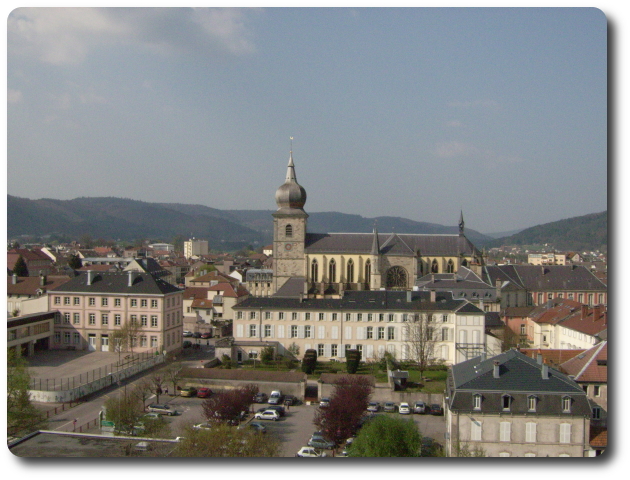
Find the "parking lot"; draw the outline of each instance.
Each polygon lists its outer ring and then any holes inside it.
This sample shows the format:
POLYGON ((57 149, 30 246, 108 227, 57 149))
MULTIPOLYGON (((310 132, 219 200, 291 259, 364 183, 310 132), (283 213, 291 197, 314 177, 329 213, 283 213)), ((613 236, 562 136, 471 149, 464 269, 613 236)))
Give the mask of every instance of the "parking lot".
MULTIPOLYGON (((281 443, 281 455, 285 457, 294 457, 296 453, 301 447, 306 445, 312 433, 316 430, 313 421, 317 405, 304 405, 290 406, 285 416, 278 421, 259 421, 267 427, 267 435, 278 438, 281 443)), ((205 422, 202 407, 203 398, 187 398, 176 396, 172 397, 163 395, 159 398, 161 403, 167 403, 177 410, 181 415, 170 417, 165 417, 170 424, 173 436, 182 436, 186 427, 205 422)), ((412 418, 418 426, 423 436, 432 438, 439 443, 443 445, 445 428, 443 416, 413 414, 409 415, 400 415, 396 413, 385 414, 381 412, 381 414, 405 418, 412 418)), ((267 404, 254 404, 252 410, 256 411, 267 404)), ((247 421, 251 421, 253 415, 250 414, 247 421)))

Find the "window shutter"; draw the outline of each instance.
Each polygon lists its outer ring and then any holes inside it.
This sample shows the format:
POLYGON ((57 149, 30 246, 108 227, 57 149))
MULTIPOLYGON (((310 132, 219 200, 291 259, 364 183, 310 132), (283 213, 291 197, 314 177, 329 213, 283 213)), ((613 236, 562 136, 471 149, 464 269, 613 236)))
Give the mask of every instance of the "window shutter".
POLYGON ((335 340, 339 338, 339 327, 337 326, 333 326, 332 329, 332 339, 336 339, 335 340))
POLYGON ((374 356, 374 347, 372 344, 368 344, 366 347, 367 349, 366 354, 366 358, 373 358, 374 356))
POLYGON ((527 423, 526 424, 526 442, 536 442, 536 426, 537 424, 533 422, 529 422, 527 423))
POLYGON ((305 338, 305 334, 304 327, 305 326, 302 325, 298 326, 298 338, 302 339, 305 338))
POLYGON ((275 325, 271 325, 271 338, 275 338, 275 325))
POLYGON ((278 338, 281 339, 285 338, 285 329, 284 325, 278 325, 278 338))
POLYGON ((357 327, 357 340, 363 340, 364 338, 364 327, 357 327))
POLYGON ((310 331, 310 338, 315 339, 315 327, 313 326, 311 326, 310 331))
POLYGON ((318 338, 320 339, 324 339, 325 337, 325 327, 323 326, 318 326, 318 338))
POLYGON ((238 324, 237 327, 237 338, 242 338, 243 336, 243 326, 242 324, 238 324))
POLYGON ((324 349, 324 355, 329 358, 332 356, 331 351, 331 344, 325 344, 324 349))
POLYGON ((312 344, 309 343, 305 344, 305 351, 311 349, 311 345, 312 344))
POLYGON ((505 442, 509 442, 510 440, 511 428, 511 422, 500 422, 500 441, 505 442))
POLYGON ((352 339, 352 327, 347 326, 346 328, 345 326, 345 336, 344 340, 348 340, 352 339))
POLYGON ((481 441, 482 437, 482 423, 478 421, 474 420, 471 423, 471 440, 474 441, 481 441))
POLYGON ((565 423, 561 424, 560 425, 560 443, 570 443, 571 439, 571 424, 565 423))
POLYGON ((345 358, 345 345, 343 344, 342 343, 339 347, 339 357, 344 358, 345 358))

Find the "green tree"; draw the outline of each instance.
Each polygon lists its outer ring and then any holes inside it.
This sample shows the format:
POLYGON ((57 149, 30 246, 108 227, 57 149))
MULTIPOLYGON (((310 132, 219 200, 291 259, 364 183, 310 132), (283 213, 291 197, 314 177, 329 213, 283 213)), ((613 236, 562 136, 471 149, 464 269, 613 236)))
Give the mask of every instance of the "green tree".
POLYGON ((368 422, 361 430, 359 434, 350 447, 348 453, 350 457, 419 457, 421 453, 421 436, 414 421, 391 416, 379 415, 368 422))
POLYGON ((261 360, 263 364, 269 364, 274 360, 275 354, 275 350, 273 346, 267 346, 261 349, 261 360))
POLYGON ((317 351, 313 349, 307 349, 302 360, 302 371, 307 374, 311 374, 315 371, 317 364, 317 351))
POLYGON ((358 370, 361 359, 361 352, 355 349, 351 349, 346 351, 346 363, 347 373, 351 374, 355 374, 358 370))
POLYGON ((25 261, 21 253, 16 261, 12 272, 18 276, 19 277, 27 277, 29 276, 29 272, 25 261))
POLYGON ((216 424, 210 429, 194 429, 190 427, 185 430, 181 439, 172 455, 178 457, 279 457, 281 453, 280 444, 277 438, 272 437, 258 433, 249 428, 239 429, 222 424, 216 424))
POLYGON ((289 353, 294 357, 298 357, 300 352, 300 347, 294 342, 292 342, 287 349, 288 353, 289 353))
POLYGON ((68 259, 68 266, 74 270, 79 270, 82 266, 82 262, 79 256, 75 254, 71 254, 68 259))
POLYGON ((108 398, 105 402, 106 414, 106 419, 115 423, 115 431, 120 433, 133 434, 134 426, 138 424, 139 418, 143 415, 144 411, 143 406, 138 396, 133 394, 127 394, 126 390, 118 396, 108 398))
POLYGON ((478 446, 471 448, 469 444, 465 443, 461 444, 457 442, 455 449, 455 456, 460 457, 487 457, 486 453, 484 449, 478 446))
POLYGON ((33 406, 29 398, 30 376, 27 362, 24 358, 17 355, 15 348, 8 348, 7 353, 7 435, 13 437, 21 437, 31 432, 45 427, 46 421, 43 414, 33 406))

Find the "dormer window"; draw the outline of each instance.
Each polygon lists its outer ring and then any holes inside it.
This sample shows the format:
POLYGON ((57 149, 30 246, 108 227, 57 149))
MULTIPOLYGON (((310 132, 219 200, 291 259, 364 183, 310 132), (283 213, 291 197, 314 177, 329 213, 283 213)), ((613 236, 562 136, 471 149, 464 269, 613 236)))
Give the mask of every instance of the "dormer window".
POLYGON ((565 397, 562 397, 562 411, 565 413, 570 413, 571 411, 571 397, 567 396, 563 396, 565 397))
POLYGON ((476 410, 480 410, 481 408, 482 397, 481 394, 474 394, 473 397, 473 409, 476 410))
POLYGON ((508 394, 504 394, 502 397, 502 410, 505 411, 509 411, 511 407, 512 397, 508 394))
POLYGON ((531 395, 529 396, 528 397, 528 411, 531 412, 535 412, 536 410, 537 403, 538 399, 535 395, 531 395))

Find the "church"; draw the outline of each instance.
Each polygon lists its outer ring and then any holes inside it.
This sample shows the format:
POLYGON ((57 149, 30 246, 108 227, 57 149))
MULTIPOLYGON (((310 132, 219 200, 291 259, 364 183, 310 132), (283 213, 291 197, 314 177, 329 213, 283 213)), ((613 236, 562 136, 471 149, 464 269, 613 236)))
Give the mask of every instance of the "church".
POLYGON ((465 237, 463 214, 460 214, 459 234, 380 234, 375 227, 372 233, 310 233, 307 227, 308 215, 304 209, 307 197, 305 189, 298 183, 291 150, 285 181, 277 190, 275 197, 278 209, 273 215, 273 283, 272 288, 274 297, 327 298, 342 298, 345 291, 393 290, 413 290, 420 278, 429 274, 456 273, 461 266, 480 271, 483 263, 483 254, 465 237))

